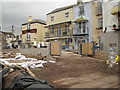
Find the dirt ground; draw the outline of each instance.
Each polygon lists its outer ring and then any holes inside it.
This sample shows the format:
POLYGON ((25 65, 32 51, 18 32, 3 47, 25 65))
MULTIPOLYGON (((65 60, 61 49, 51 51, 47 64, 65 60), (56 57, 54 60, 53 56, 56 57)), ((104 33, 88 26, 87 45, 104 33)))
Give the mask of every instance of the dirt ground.
POLYGON ((46 80, 48 83, 50 85, 56 88, 118 88, 118 75, 117 73, 109 72, 108 73, 108 69, 106 67, 106 63, 103 61, 95 60, 97 59, 83 56, 81 58, 81 55, 75 54, 71 52, 68 52, 62 51, 62 55, 61 58, 57 58, 56 60, 57 62, 53 64, 54 63, 50 63, 44 64, 44 68, 31 69, 31 70, 38 78, 46 80))

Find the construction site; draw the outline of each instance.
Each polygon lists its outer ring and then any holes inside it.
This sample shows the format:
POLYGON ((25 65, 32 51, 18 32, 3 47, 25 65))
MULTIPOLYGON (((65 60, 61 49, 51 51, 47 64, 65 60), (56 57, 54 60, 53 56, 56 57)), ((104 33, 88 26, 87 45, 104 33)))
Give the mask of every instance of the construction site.
POLYGON ((32 54, 30 55, 21 54, 19 50, 14 49, 13 51, 11 50, 4 50, 2 53, 0 61, 1 67, 1 72, 3 73, 2 78, 2 87, 4 88, 8 88, 12 87, 13 88, 30 89, 31 87, 35 88, 60 88, 105 88, 118 88, 119 86, 119 71, 118 66, 117 64, 112 67, 109 67, 105 60, 95 59, 97 58, 80 55, 69 51, 62 50, 61 52, 61 56, 52 56, 48 58, 46 57, 48 56, 42 56, 39 52, 36 57, 32 54), (22 79, 18 81, 15 82, 13 82, 17 76, 19 76, 24 79, 22 81, 22 79), (27 75, 23 78, 24 74, 24 73, 20 71, 24 71, 29 74, 27 75), (39 83, 34 79, 32 78, 36 78, 44 81, 40 81, 39 83), (21 84, 25 83, 27 84, 19 87, 18 85, 21 84), (36 81, 37 83, 37 87, 36 86, 36 81), (28 85, 28 87, 25 86, 28 85))
POLYGON ((25 0, 21 3, 21 0, 9 0, 13 2, 10 2, 7 0, 1 0, 0 3, 0 20, 0 90, 29 90, 33 89, 44 90, 42 89, 51 90, 58 90, 62 89, 66 90, 79 89, 90 89, 119 90, 120 88, 120 0, 72 0, 68 1, 62 0, 53 0, 52 4, 49 0, 29 0, 31 1, 25 0))

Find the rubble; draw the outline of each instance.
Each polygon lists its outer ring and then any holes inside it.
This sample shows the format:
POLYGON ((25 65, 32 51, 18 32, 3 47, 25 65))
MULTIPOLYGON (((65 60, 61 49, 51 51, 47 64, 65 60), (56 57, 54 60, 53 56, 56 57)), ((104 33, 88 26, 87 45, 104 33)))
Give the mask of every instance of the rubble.
POLYGON ((8 53, 5 51, 0 54, 0 58, 14 58, 16 55, 16 53, 12 52, 12 51, 8 53))
POLYGON ((56 61, 47 60, 49 61, 47 61, 43 60, 47 57, 45 56, 44 55, 41 59, 41 60, 34 58, 26 58, 26 56, 22 55, 20 54, 22 53, 18 53, 8 52, 10 53, 3 52, 2 54, 4 55, 4 59, 3 56, 0 60, 0 62, 1 62, 8 66, 12 66, 17 65, 23 67, 27 67, 28 69, 28 67, 33 69, 36 68, 43 68, 44 67, 43 64, 46 63, 56 63, 56 61), (10 58, 7 58, 8 57, 10 58))

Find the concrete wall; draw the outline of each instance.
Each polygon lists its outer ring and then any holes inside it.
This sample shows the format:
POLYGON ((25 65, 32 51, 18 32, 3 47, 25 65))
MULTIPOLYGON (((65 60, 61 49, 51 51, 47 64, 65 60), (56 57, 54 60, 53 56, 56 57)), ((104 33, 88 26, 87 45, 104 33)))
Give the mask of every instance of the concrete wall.
POLYGON ((19 52, 25 55, 32 55, 37 56, 40 52, 41 54, 41 56, 47 56, 47 58, 50 58, 51 54, 50 56, 50 42, 47 46, 47 48, 28 48, 30 49, 27 48, 23 49, 19 49, 19 52))
POLYGON ((11 52, 12 52, 16 53, 20 50, 16 49, 2 49, 2 52, 8 52, 6 53, 11 52))
POLYGON ((117 50, 117 54, 120 55, 120 31, 112 31, 110 32, 102 33, 101 38, 101 43, 103 43, 103 50, 107 52, 108 52, 109 48, 109 43, 116 43, 117 47, 116 46, 117 50))
POLYGON ((118 52, 120 56, 120 30, 118 33, 118 52))

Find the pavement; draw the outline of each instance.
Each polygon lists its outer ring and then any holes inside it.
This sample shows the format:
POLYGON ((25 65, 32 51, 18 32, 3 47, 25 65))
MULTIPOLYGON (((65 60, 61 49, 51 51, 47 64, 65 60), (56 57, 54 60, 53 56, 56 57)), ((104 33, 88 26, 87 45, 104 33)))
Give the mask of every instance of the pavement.
POLYGON ((43 79, 47 81, 49 85, 51 85, 56 88, 118 88, 118 81, 119 77, 118 73, 109 72, 109 71, 106 65, 106 62, 94 58, 90 58, 85 56, 80 56, 82 55, 71 53, 73 52, 68 52, 62 51, 62 55, 61 58, 56 58, 56 63, 52 64, 51 63, 47 64, 44 64, 45 67, 44 68, 40 68, 32 69, 31 70, 38 78, 43 79))

